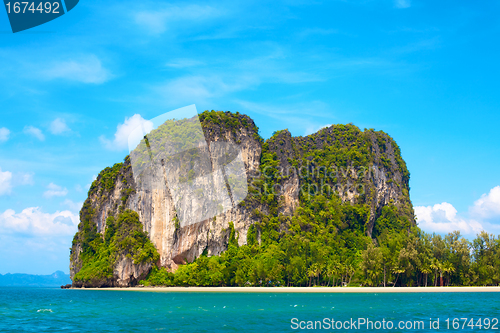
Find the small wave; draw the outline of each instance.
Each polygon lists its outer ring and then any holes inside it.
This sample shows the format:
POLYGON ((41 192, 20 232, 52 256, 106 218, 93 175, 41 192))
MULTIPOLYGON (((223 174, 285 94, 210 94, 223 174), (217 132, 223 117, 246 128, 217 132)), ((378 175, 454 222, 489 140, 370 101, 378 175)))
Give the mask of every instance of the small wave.
POLYGON ((50 309, 38 309, 37 312, 54 312, 50 309))

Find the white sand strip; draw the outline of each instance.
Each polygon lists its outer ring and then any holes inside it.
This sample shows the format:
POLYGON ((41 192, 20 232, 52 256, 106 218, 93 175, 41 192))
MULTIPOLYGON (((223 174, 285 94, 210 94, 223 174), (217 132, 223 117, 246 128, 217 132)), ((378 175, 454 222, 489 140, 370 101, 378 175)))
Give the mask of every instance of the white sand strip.
POLYGON ((124 291, 159 292, 216 292, 273 293, 432 293, 455 292, 500 292, 500 287, 130 287, 126 288, 71 288, 77 290, 101 290, 124 291))

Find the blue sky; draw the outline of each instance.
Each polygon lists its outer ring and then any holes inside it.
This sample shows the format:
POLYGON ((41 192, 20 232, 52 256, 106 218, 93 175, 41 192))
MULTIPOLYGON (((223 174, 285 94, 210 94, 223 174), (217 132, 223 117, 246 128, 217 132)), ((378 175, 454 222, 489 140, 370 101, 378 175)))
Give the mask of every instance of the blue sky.
POLYGON ((134 122, 155 117, 165 112, 192 104, 200 111, 207 109, 238 111, 252 117, 266 139, 276 130, 287 128, 296 136, 309 134, 328 124, 353 123, 361 128, 374 128, 389 133, 399 144, 411 174, 411 196, 421 226, 425 231, 442 233, 458 229, 470 239, 480 228, 500 235, 500 148, 497 129, 500 124, 499 65, 500 2, 390 0, 310 2, 306 1, 276 1, 271 4, 254 1, 180 2, 143 1, 86 1, 81 2, 69 13, 51 22, 24 32, 12 34, 5 11, 0 11, 0 274, 10 272, 49 274, 58 269, 68 272, 69 247, 78 222, 78 211, 93 178, 105 167, 121 161, 128 152, 122 140, 134 122))

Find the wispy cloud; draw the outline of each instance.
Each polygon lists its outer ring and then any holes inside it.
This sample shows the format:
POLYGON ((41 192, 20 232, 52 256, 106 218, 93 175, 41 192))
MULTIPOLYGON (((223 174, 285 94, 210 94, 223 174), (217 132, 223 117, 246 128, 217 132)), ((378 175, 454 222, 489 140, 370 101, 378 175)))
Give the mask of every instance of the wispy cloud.
POLYGON ((24 185, 33 185, 34 183, 33 176, 35 175, 32 173, 15 172, 15 173, 8 171, 3 171, 0 167, 0 195, 6 195, 11 194, 13 188, 17 186, 24 185))
POLYGON ((290 58, 294 52, 289 49, 276 45, 261 45, 267 49, 263 54, 241 60, 234 63, 232 71, 235 77, 259 84, 263 82, 270 83, 282 83, 291 84, 315 82, 325 81, 326 78, 321 74, 309 68, 305 69, 298 69, 290 58))
POLYGON ((273 104, 259 103, 241 100, 235 100, 236 103, 242 106, 243 111, 260 114, 275 120, 280 128, 287 128, 291 131, 293 135, 298 135, 303 136, 311 134, 324 127, 325 122, 333 119, 329 105, 321 101, 312 101, 308 103, 301 102, 299 103, 284 103, 277 105, 273 104), (313 117, 307 116, 312 114, 316 115, 313 117), (325 120, 321 125, 321 119, 325 120))
POLYGON ((315 126, 311 126, 307 128, 304 134, 306 136, 317 132, 324 128, 326 128, 332 126, 332 124, 327 124, 325 125, 315 126))
POLYGON ((0 167, 0 195, 4 195, 11 194, 13 188, 18 186, 27 185, 33 185, 34 183, 33 176, 34 178, 34 173, 15 172, 3 171, 0 167))
MULTIPOLYGON (((103 144, 106 149, 118 151, 123 150, 127 148, 129 144, 129 136, 136 128, 141 127, 144 129, 142 132, 147 133, 153 129, 153 123, 144 119, 140 114, 136 114, 129 118, 125 118, 124 122, 118 125, 113 140, 107 139, 103 134, 100 138, 101 143, 103 144)), ((130 138, 131 142, 134 142, 143 138, 130 138)))
POLYGON ((111 74, 107 69, 103 67, 101 61, 94 55, 89 55, 82 58, 53 62, 48 69, 41 71, 41 76, 47 80, 62 79, 66 80, 92 84, 101 84, 112 78, 111 74))
POLYGON ((181 105, 195 102, 197 104, 208 104, 210 99, 219 98, 233 92, 241 90, 252 85, 248 79, 236 80, 229 78, 222 78, 217 75, 210 75, 206 76, 200 75, 189 75, 177 78, 155 88, 156 93, 174 105, 181 105))
POLYGON ((44 192, 43 196, 46 198, 50 198, 60 196, 66 196, 68 192, 68 190, 67 189, 57 185, 53 183, 50 183, 47 187, 47 191, 44 192))
MULTIPOLYGON (((299 115, 305 115, 313 113, 319 117, 332 117, 329 106, 325 103, 320 101, 315 101, 295 103, 270 104, 264 103, 258 103, 242 100, 236 100, 236 102, 248 110, 264 115, 268 115, 273 118, 282 120, 285 115, 289 115, 293 117, 299 115)), ((319 123, 316 128, 319 128, 319 123)))
POLYGON ((0 167, 0 195, 10 194, 12 189, 12 185, 11 183, 12 177, 12 173, 8 171, 2 171, 0 167))
MULTIPOLYGON (((156 93, 155 98, 160 98, 175 106, 195 103, 199 105, 213 104, 215 99, 226 98, 233 93, 258 88, 262 83, 271 84, 278 83, 291 84, 298 84, 323 81, 325 79, 319 74, 314 72, 301 69, 290 68, 286 53, 283 49, 274 45, 264 45, 267 49, 257 56, 244 58, 234 61, 230 59, 215 59, 213 66, 198 68, 196 73, 189 73, 156 85, 153 89, 156 93)), ((194 64, 190 62, 173 62, 174 67, 194 64)))
POLYGON ((23 132, 26 134, 34 137, 41 141, 43 141, 45 140, 45 136, 44 135, 40 129, 32 126, 25 126, 23 132))
POLYGON ((0 143, 8 140, 10 135, 10 130, 4 127, 3 127, 1 128, 0 129, 0 143))
POLYGON ((13 174, 13 176, 12 180, 13 186, 28 185, 33 185, 34 183, 34 173, 17 172, 13 174))
POLYGON ((203 65, 204 63, 200 61, 192 59, 175 59, 170 61, 165 65, 168 67, 172 68, 181 69, 193 67, 203 65))
POLYGON ((394 2, 394 6, 397 8, 409 8, 411 5, 411 0, 395 0, 394 2))
POLYGON ((52 134, 57 135, 63 134, 67 132, 70 132, 71 130, 67 125, 64 119, 60 118, 56 118, 55 120, 50 123, 49 129, 52 134))
POLYGON ((218 18, 224 14, 222 10, 212 6, 190 5, 184 6, 169 6, 153 11, 139 11, 135 14, 134 19, 135 23, 152 34, 161 34, 168 30, 172 23, 183 23, 184 26, 188 26, 196 22, 198 23, 205 20, 218 18))
POLYGON ((67 199, 61 204, 67 206, 71 211, 75 212, 79 212, 83 204, 83 202, 73 202, 72 200, 68 199, 67 199))

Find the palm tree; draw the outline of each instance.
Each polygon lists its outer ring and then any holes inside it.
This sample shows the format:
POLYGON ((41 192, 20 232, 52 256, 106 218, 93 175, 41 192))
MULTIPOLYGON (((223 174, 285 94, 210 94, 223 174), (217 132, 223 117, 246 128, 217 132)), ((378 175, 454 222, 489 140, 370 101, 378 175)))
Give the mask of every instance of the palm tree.
POLYGON ((317 263, 313 263, 315 264, 312 264, 308 271, 308 275, 310 279, 309 282, 309 288, 311 285, 312 280, 315 276, 315 278, 318 278, 320 273, 321 273, 321 268, 319 264, 317 263))
POLYGON ((436 263, 439 272, 440 286, 442 287, 444 285, 443 280, 444 264, 438 261, 437 260, 437 265, 436 263))
POLYGON ((421 268, 421 272, 425 275, 425 287, 427 287, 427 280, 428 274, 432 273, 432 268, 431 270, 432 263, 430 266, 426 265, 421 268))
POLYGON ((429 267, 434 270, 435 274, 434 275, 434 283, 436 287, 437 285, 437 274, 439 270, 441 265, 439 261, 437 259, 433 260, 429 267))
POLYGON ((334 278, 337 273, 337 268, 338 264, 337 262, 332 260, 333 261, 330 261, 326 267, 326 272, 325 272, 328 278, 328 286, 329 286, 331 279, 332 281, 332 286, 334 286, 334 278))
POLYGON ((319 284, 319 276, 322 270, 321 267, 321 265, 317 263, 315 263, 312 265, 312 269, 313 277, 317 278, 315 286, 319 284))
POLYGON ((451 279, 451 273, 455 272, 455 268, 452 263, 447 261, 443 264, 442 269, 443 272, 448 273, 447 287, 448 285, 449 287, 449 283, 451 279))
POLYGON ((349 277, 349 279, 347 285, 349 285, 353 276, 355 272, 355 268, 353 264, 349 264, 345 266, 346 268, 346 273, 349 277))
POLYGON ((404 273, 405 271, 406 270, 398 267, 394 269, 393 268, 393 273, 396 273, 396 279, 393 285, 394 288, 396 286, 399 275, 400 274, 404 273))

